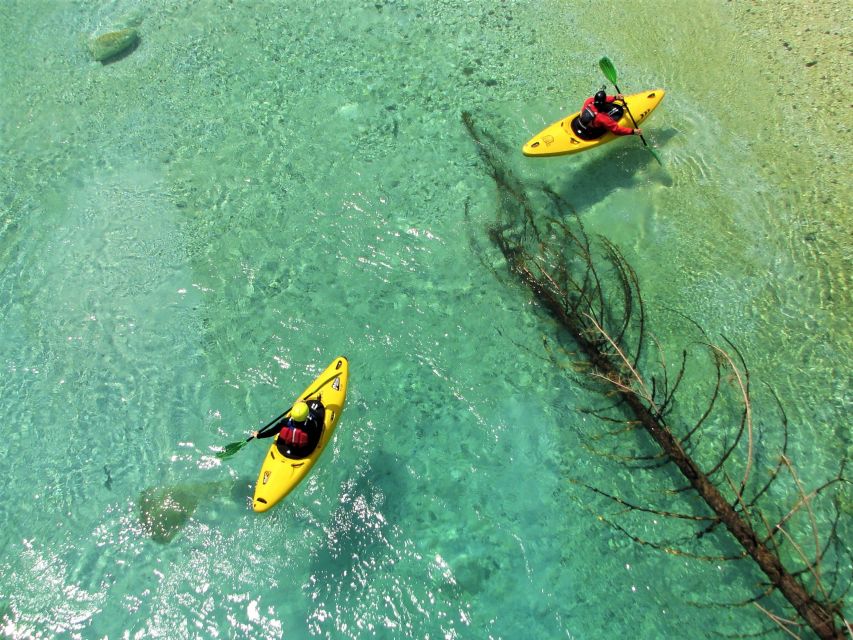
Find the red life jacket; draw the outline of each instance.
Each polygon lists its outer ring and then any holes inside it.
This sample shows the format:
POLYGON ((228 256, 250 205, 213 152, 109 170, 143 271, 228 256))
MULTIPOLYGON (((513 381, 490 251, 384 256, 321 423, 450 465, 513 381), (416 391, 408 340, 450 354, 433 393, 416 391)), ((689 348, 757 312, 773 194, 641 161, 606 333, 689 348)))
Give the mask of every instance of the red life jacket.
POLYGON ((308 435, 306 431, 289 425, 286 425, 280 432, 278 437, 283 443, 292 445, 301 446, 305 445, 308 441, 308 435))

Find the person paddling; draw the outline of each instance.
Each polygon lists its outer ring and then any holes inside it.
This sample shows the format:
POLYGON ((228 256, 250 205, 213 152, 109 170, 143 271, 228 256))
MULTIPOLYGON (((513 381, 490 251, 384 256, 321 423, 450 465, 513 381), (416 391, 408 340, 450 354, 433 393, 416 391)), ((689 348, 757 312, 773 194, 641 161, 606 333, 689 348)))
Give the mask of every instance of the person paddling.
POLYGON ((278 435, 276 442, 279 451, 288 458, 302 458, 310 454, 316 446, 321 436, 324 413, 324 408, 320 400, 309 400, 308 402, 298 401, 293 406, 288 417, 259 432, 254 432, 253 436, 260 439, 278 435))
POLYGON ((618 120, 623 116, 624 108, 615 102, 620 101, 624 102, 623 94, 607 95, 604 90, 600 90, 585 101, 580 113, 573 123, 575 133, 584 140, 591 140, 601 136, 608 131, 620 136, 629 135, 642 135, 641 129, 637 128, 624 127, 618 124, 618 120))

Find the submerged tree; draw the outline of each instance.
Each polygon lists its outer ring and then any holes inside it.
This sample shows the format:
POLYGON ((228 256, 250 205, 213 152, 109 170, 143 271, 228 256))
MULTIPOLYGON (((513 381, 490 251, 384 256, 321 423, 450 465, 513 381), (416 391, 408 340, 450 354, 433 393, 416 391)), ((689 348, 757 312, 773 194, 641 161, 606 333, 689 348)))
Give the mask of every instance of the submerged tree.
POLYGON ((590 447, 640 472, 656 474, 657 486, 679 476, 665 473, 666 467, 676 468, 686 484, 668 487, 668 495, 699 497, 692 513, 675 512, 656 504, 643 504, 590 485, 575 481, 616 505, 622 513, 648 513, 683 521, 687 534, 677 542, 646 540, 610 517, 608 523, 635 541, 667 552, 709 560, 751 560, 767 578, 765 587, 743 603, 755 606, 793 638, 804 628, 823 638, 839 639, 853 632, 843 613, 843 600, 852 583, 850 571, 851 554, 838 532, 849 505, 840 505, 846 484, 843 459, 835 476, 815 489, 806 490, 787 454, 788 425, 781 401, 769 390, 777 418, 764 428, 753 419, 753 393, 747 364, 735 345, 723 337, 724 347, 712 343, 696 323, 698 349, 684 350, 675 365, 666 363, 661 345, 652 337, 637 275, 616 246, 604 237, 590 238, 568 202, 544 184, 529 190, 498 160, 497 143, 476 127, 469 113, 462 118, 499 193, 498 217, 488 236, 505 257, 510 275, 528 287, 538 302, 565 331, 556 337, 556 349, 545 342, 555 363, 569 353, 576 377, 606 401, 604 406, 584 409, 604 423, 619 425, 603 434, 583 437, 590 447), (697 366, 711 381, 706 403, 687 416, 693 397, 681 402, 686 380, 697 366), (623 452, 626 434, 639 431, 646 433, 657 451, 643 458, 623 452), (702 437, 711 423, 724 427, 728 442, 714 442, 712 459, 702 437), (718 549, 737 542, 736 553, 713 556, 697 552, 698 544, 709 542, 718 549), (784 510, 772 498, 781 483, 788 483, 786 496, 796 496, 784 510), (777 593, 784 598, 788 612, 772 612, 782 601, 770 598, 777 593), (607 437, 614 441, 607 451, 601 450, 607 437), (814 509, 819 497, 824 511, 814 509), (828 514, 822 525, 817 516, 828 514), (698 353, 707 357, 696 364, 698 353))

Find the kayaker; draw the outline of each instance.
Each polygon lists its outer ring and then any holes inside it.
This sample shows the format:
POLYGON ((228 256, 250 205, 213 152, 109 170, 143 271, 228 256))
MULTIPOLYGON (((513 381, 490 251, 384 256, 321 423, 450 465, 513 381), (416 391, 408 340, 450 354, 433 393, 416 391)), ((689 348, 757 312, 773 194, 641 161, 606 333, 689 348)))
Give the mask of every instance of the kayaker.
POLYGON ((607 95, 604 90, 600 90, 585 101, 579 115, 574 122, 576 133, 582 138, 588 140, 594 139, 609 131, 617 135, 642 135, 641 129, 619 126, 618 121, 624 113, 623 107, 615 102, 624 101, 623 94, 607 95))
POLYGON ((294 458, 301 458, 310 454, 316 446, 320 438, 324 414, 324 408, 320 400, 309 400, 308 402, 298 401, 291 408, 289 417, 260 432, 254 432, 255 438, 266 438, 278 434, 276 443, 280 452, 287 457, 294 458))

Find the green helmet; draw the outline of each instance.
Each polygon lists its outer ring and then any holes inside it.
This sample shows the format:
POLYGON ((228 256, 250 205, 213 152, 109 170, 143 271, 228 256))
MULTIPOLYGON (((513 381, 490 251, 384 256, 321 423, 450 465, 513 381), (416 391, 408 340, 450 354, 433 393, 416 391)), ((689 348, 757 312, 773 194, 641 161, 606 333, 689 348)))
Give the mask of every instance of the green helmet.
POLYGON ((290 412, 290 418, 297 422, 304 422, 309 414, 309 409, 308 405, 304 402, 298 400, 293 406, 290 412))

